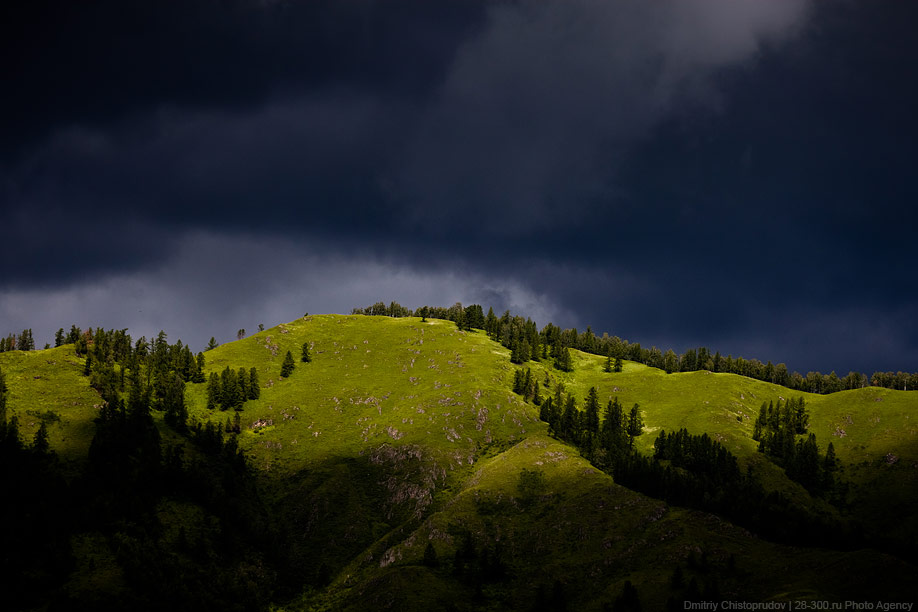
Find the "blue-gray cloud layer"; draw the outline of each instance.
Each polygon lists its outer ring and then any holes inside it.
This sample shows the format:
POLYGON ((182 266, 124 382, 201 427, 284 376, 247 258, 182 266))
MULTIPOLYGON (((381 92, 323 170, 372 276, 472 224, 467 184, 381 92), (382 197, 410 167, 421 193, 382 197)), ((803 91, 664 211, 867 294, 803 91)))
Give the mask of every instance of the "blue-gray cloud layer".
POLYGON ((907 5, 713 0, 659 3, 588 0, 495 2, 166 2, 34 3, 6 9, 3 80, 11 93, 1 100, 0 205, 3 225, 0 319, 8 328, 69 325, 71 318, 142 329, 158 326, 196 340, 298 314, 299 309, 342 311, 383 297, 408 303, 493 300, 498 308, 516 306, 539 319, 602 330, 678 351, 692 344, 788 363, 794 369, 918 369, 918 332, 910 314, 917 306, 912 238, 917 219, 912 174, 918 95, 906 80, 916 55, 907 5), (211 302, 222 304, 212 316, 201 316, 211 302))

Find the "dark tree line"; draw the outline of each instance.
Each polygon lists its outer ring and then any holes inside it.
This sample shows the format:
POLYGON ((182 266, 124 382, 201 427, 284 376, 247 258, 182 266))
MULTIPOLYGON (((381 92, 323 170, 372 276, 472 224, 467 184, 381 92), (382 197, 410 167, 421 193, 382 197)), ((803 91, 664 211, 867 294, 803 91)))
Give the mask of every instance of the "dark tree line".
MULTIPOLYGON (((878 372, 873 373, 870 379, 870 385, 900 390, 918 390, 918 373, 908 373, 900 371, 895 373, 891 372, 878 372)), ((859 386, 866 386, 866 382, 862 382, 859 386)))
POLYGON ((483 311, 478 304, 463 308, 460 302, 448 308, 425 306, 413 311, 393 302, 388 307, 381 301, 372 306, 352 309, 352 314, 381 315, 396 317, 421 316, 455 321, 460 329, 484 329, 491 338, 511 350, 511 361, 518 364, 549 359, 559 370, 572 371, 569 348, 607 357, 607 371, 621 371, 621 361, 626 359, 664 370, 668 373, 706 370, 717 373, 733 373, 776 384, 800 391, 824 394, 874 385, 901 390, 918 390, 918 373, 893 372, 876 372, 869 378, 864 374, 852 371, 842 378, 835 373, 808 372, 805 376, 797 372, 790 372, 785 364, 723 355, 706 347, 689 348, 681 355, 669 348, 665 353, 656 347, 648 348, 608 334, 597 336, 589 326, 582 333, 575 329, 562 329, 548 322, 540 331, 531 319, 513 315, 507 310, 499 319, 490 308, 487 316, 478 316, 483 311))
POLYGON ((35 350, 35 345, 31 329, 25 329, 18 336, 11 333, 6 338, 0 338, 0 352, 4 352, 16 350, 26 351, 35 350))
POLYGON ((549 424, 550 433, 577 446, 586 458, 600 466, 613 469, 633 450, 635 438, 643 434, 643 422, 638 403, 626 412, 617 397, 609 401, 605 408, 601 408, 595 387, 589 391, 582 410, 577 407, 577 402, 572 394, 566 394, 563 385, 559 383, 553 395, 546 398, 540 406, 540 418, 549 424))
POLYGON ((146 394, 152 409, 164 413, 164 421, 178 432, 186 428, 187 412, 184 396, 186 382, 200 383, 205 381, 203 370, 205 363, 203 353, 193 354, 189 348, 180 341, 170 344, 165 333, 161 331, 153 341, 148 343, 143 336, 134 343, 125 330, 106 330, 99 328, 82 331, 74 325, 70 335, 78 337, 74 345, 78 355, 85 355, 84 374, 90 378, 90 385, 97 390, 111 409, 115 409, 125 393, 130 397, 137 393, 146 394))
POLYGON ((0 561, 0 588, 3 592, 5 607, 12 609, 28 609, 39 607, 41 594, 52 592, 64 582, 72 566, 70 551, 71 515, 59 515, 61 508, 66 508, 71 489, 63 477, 59 461, 49 444, 47 426, 43 421, 30 444, 21 438, 17 416, 7 420, 7 387, 0 371, 0 479, 3 483, 4 499, 0 506, 0 521, 5 526, 0 561))
POLYGON ((206 391, 207 399, 207 409, 212 410, 217 409, 242 411, 245 401, 260 398, 260 391, 259 380, 256 368, 252 366, 247 372, 243 366, 235 371, 227 365, 220 375, 213 371, 209 377, 206 391))
POLYGON ((350 314, 359 315, 399 317, 407 317, 418 316, 424 319, 431 318, 454 321, 460 330, 484 329, 485 323, 485 317, 481 306, 476 304, 464 308, 460 302, 449 307, 423 306, 413 310, 407 308, 394 301, 387 305, 381 301, 364 308, 353 308, 350 314))
POLYGON ((3 373, 2 368, 0 368, 0 426, 6 426, 8 389, 5 380, 5 376, 3 373))
POLYGON ((540 393, 540 383, 533 377, 530 367, 524 371, 520 369, 515 370, 513 388, 514 393, 524 396, 524 398, 538 406, 542 404, 542 399, 540 393))
MULTIPOLYGON (((654 456, 644 456, 634 449, 634 440, 643 433, 643 420, 637 403, 627 412, 616 397, 610 400, 602 411, 595 387, 590 389, 580 409, 575 398, 559 384, 551 395, 544 399, 539 407, 541 420, 548 422, 550 434, 575 446, 596 467, 611 474, 618 484, 671 503, 715 513, 773 540, 790 543, 805 543, 836 548, 841 547, 854 548, 862 544, 855 529, 846 523, 815 514, 806 508, 798 506, 780 492, 766 492, 751 472, 742 473, 735 456, 722 445, 705 434, 693 435, 684 429, 673 433, 661 432, 654 444, 654 456)), ((519 393, 528 399, 533 397, 532 385, 539 385, 524 373, 519 376, 519 393)))
POLYGON ((165 445, 152 418, 152 390, 141 380, 132 380, 127 401, 118 398, 104 403, 96 420, 96 432, 90 448, 90 460, 74 502, 80 521, 75 529, 104 533, 129 588, 126 599, 107 603, 113 609, 128 607, 144 609, 218 609, 241 610, 263 609, 283 585, 286 555, 283 538, 272 531, 268 511, 260 499, 252 470, 233 436, 225 437, 222 427, 211 422, 182 428, 187 444, 165 445), (180 528, 176 537, 166 538, 159 514, 162 503, 168 500, 192 504, 213 519, 208 530, 180 528), (186 454, 186 445, 194 448, 186 454))
POLYGON ((783 402, 779 399, 777 403, 763 402, 754 426, 753 439, 759 442, 758 450, 784 468, 787 476, 798 482, 812 493, 822 495, 834 493, 836 488, 835 474, 839 468, 839 463, 836 457, 833 444, 829 443, 824 456, 820 455, 815 433, 808 433, 809 416, 803 397, 795 399, 791 398, 783 402))
POLYGON ((712 480, 715 485, 728 486, 741 481, 742 477, 736 457, 721 444, 711 438, 705 433, 699 436, 691 434, 684 428, 668 435, 663 429, 654 443, 654 459, 668 461, 670 465, 697 474, 701 474, 712 480))
MULTIPOLYGON (((415 316, 414 311, 407 308, 394 301, 387 306, 384 302, 380 301, 365 308, 353 308, 351 314, 357 315, 378 316, 401 317, 406 317, 415 316)), ((419 313, 417 316, 421 316, 419 313)))
MULTIPOLYGON (((22 442, 17 418, 7 419, 9 394, 2 370, 0 373, 0 475, 9 494, 0 505, 0 520, 7 525, 0 562, 0 585, 11 608, 107 609, 256 610, 300 592, 306 580, 291 559, 290 539, 275 526, 283 524, 261 500, 254 473, 237 444, 236 435, 224 436, 224 428, 211 422, 187 424, 187 414, 168 410, 173 397, 182 397, 184 380, 179 371, 156 369, 181 362, 171 360, 171 352, 184 352, 173 346, 167 354, 157 341, 132 369, 113 360, 114 354, 131 359, 119 334, 106 332, 107 341, 93 333, 86 349, 92 383, 102 397, 86 464, 69 467, 69 479, 49 445, 47 425, 43 422, 31 443, 22 442), (94 591, 89 602, 64 587, 74 571, 93 571, 95 559, 82 558, 79 567, 73 543, 88 533, 114 560, 125 586, 108 593, 94 591), (206 528, 163 522, 163 504, 194 505, 206 528), (186 442, 167 445, 154 421, 152 412, 165 403, 165 416, 186 442), (160 378, 168 383, 161 398, 156 391, 160 378), (160 361, 149 358, 163 350, 160 361)), ((232 431, 239 432, 238 419, 232 431)))

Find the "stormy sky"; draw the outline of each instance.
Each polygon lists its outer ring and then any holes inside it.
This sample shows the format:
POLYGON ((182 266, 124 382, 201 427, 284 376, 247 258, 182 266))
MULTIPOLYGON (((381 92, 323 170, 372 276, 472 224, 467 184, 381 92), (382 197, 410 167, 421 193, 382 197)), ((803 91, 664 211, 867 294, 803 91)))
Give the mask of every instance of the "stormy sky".
POLYGON ((898 1, 792 0, 388 0, 120 0, 70 1, 33 0, 0 7, 0 334, 32 328, 40 345, 71 324, 129 329, 135 337, 164 330, 200 350, 210 337, 230 341, 240 327, 251 331, 311 313, 342 312, 380 300, 407 305, 477 303, 568 327, 585 328, 680 352, 693 346, 785 364, 797 371, 918 370, 918 276, 916 272, 918 99, 918 4, 898 1))

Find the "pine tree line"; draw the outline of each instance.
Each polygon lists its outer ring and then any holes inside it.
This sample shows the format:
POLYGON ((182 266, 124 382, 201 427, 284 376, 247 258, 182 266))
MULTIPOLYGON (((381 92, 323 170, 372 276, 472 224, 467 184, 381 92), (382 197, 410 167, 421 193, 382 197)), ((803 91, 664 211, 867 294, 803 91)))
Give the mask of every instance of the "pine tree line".
POLYGON ((185 431, 188 414, 184 396, 186 382, 200 383, 205 381, 203 370, 205 363, 204 353, 193 354, 188 346, 179 341, 171 345, 162 330, 151 343, 142 337, 134 343, 125 330, 106 330, 102 328, 82 330, 73 325, 69 336, 63 336, 63 330, 59 330, 59 336, 67 340, 77 337, 74 346, 78 355, 85 355, 83 374, 89 377, 91 386, 99 392, 105 405, 115 411, 127 393, 129 403, 138 394, 143 395, 151 408, 164 413, 164 422, 177 431, 185 431))
MULTIPOLYGON (((183 403, 185 381, 180 371, 163 369, 182 362, 171 358, 184 352, 184 347, 164 349, 165 337, 155 340, 147 355, 137 356, 129 340, 116 333, 103 332, 106 339, 92 332, 85 340, 90 381, 102 397, 87 462, 69 470, 65 481, 64 470, 50 446, 47 424, 43 421, 30 444, 22 440, 17 417, 7 419, 9 394, 4 373, 0 371, 0 476, 14 494, 0 504, 0 521, 18 527, 4 535, 4 554, 0 556, 0 573, 10 585, 6 598, 15 610, 47 607, 49 593, 56 593, 54 606, 79 609, 98 607, 99 601, 77 601, 62 587, 74 571, 72 543, 86 534, 98 534, 124 582, 118 593, 104 595, 105 607, 154 609, 165 608, 264 609, 272 599, 289 597, 303 589, 303 575, 289 566, 290 540, 278 531, 256 488, 255 478, 234 436, 224 436, 224 428, 212 422, 186 425, 187 415, 169 408, 183 403), (160 519, 162 506, 177 502, 198 507, 210 520, 208 530, 182 530, 177 537, 165 537, 160 519), (197 448, 193 460, 185 460, 184 444, 168 444, 160 435, 151 413, 161 408, 182 437, 197 448), (253 562, 265 570, 256 583, 239 578, 251 570, 253 562), (115 360, 115 356, 137 360, 133 368, 115 360)), ((238 414, 228 428, 238 433, 241 429, 238 414)))
POLYGON ((609 401, 604 410, 600 406, 596 389, 591 386, 582 410, 578 409, 576 398, 571 394, 566 394, 563 385, 559 383, 553 395, 545 399, 540 407, 540 418, 549 424, 549 432, 559 438, 572 443, 579 448, 587 459, 601 466, 613 469, 625 456, 633 451, 635 438, 643 434, 643 422, 638 403, 634 405, 627 413, 617 397, 609 401))
POLYGON ((70 509, 67 503, 70 491, 57 456, 50 446, 47 425, 43 420, 30 444, 22 439, 17 416, 7 419, 8 391, 2 371, 0 371, 0 477, 6 494, 0 508, 0 522, 8 527, 3 535, 3 552, 0 556, 0 581, 4 586, 4 604, 8 609, 31 609, 35 607, 33 599, 38 594, 51 592, 65 581, 71 567, 69 520, 59 517, 60 508, 70 509))
POLYGON ((223 411, 231 409, 241 411, 246 401, 260 398, 260 389, 258 373, 256 367, 251 367, 247 372, 243 366, 235 371, 227 365, 221 373, 212 372, 209 377, 206 392, 208 410, 218 409, 223 411))
MULTIPOLYGON (((550 434, 573 445, 596 467, 611 474, 618 484, 670 503, 715 513, 771 539, 789 543, 805 542, 822 546, 854 548, 860 545, 856 529, 841 521, 816 514, 777 492, 766 492, 750 471, 742 474, 735 456, 707 434, 693 435, 684 429, 673 433, 661 432, 654 444, 654 456, 644 456, 634 449, 634 440, 643 433, 643 419, 637 403, 627 412, 617 397, 610 400, 602 411, 595 387, 590 389, 581 409, 577 405, 577 400, 559 383, 552 394, 544 399, 539 407, 540 419, 548 423, 550 434)), ((522 373, 513 383, 528 400, 533 396, 532 385, 536 384, 532 376, 522 373)))
POLYGON ((696 474, 704 475, 720 486, 728 486, 741 481, 742 477, 736 457, 721 444, 705 434, 692 435, 684 428, 668 435, 663 429, 654 443, 654 460, 668 461, 671 466, 685 469, 696 474))
POLYGON ((648 348, 608 334, 597 336, 589 326, 582 333, 575 329, 562 329, 549 322, 540 331, 531 319, 510 314, 508 309, 499 319, 490 307, 487 316, 479 317, 481 306, 476 304, 465 308, 459 302, 448 308, 425 306, 413 311, 393 302, 388 307, 381 301, 372 306, 352 309, 352 314, 373 314, 397 317, 421 316, 455 321, 460 329, 484 329, 490 337, 511 350, 511 362, 519 364, 550 359, 558 369, 571 372, 570 354, 563 349, 573 349, 607 357, 607 364, 614 359, 612 371, 620 371, 621 361, 625 359, 661 369, 669 373, 707 370, 716 373, 732 373, 806 392, 826 394, 873 385, 901 390, 918 390, 918 373, 894 372, 875 372, 869 379, 865 374, 853 371, 841 378, 834 372, 827 374, 811 371, 805 375, 789 371, 785 363, 766 362, 713 352, 706 347, 690 348, 680 355, 671 349, 664 352, 656 347, 648 348))
POLYGON ((0 352, 4 352, 16 350, 26 351, 35 350, 35 345, 31 329, 25 329, 17 336, 11 333, 6 338, 0 338, 0 352))
POLYGON ((758 451, 768 456, 776 463, 784 468, 788 477, 798 482, 813 494, 824 495, 836 493, 836 481, 835 474, 840 467, 834 451, 834 445, 830 442, 823 457, 820 453, 815 434, 808 432, 809 417, 804 397, 776 402, 763 402, 754 425, 753 439, 759 442, 758 451))

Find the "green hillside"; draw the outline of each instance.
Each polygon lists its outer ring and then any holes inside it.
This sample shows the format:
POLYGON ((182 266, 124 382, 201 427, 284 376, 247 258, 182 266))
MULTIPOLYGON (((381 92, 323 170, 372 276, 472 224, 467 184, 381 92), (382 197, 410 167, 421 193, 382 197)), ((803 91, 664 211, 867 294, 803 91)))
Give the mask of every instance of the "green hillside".
POLYGON ((85 459, 94 431, 93 419, 98 415, 99 396, 89 385, 87 378, 82 375, 84 360, 76 356, 72 346, 63 346, 58 348, 38 351, 16 351, 0 353, 0 368, 4 373, 9 390, 8 407, 10 417, 17 416, 23 437, 32 439, 43 420, 47 425, 51 444, 64 461, 80 463, 85 459))
POLYGON ((716 589, 724 597, 761 601, 799 599, 844 601, 863 593, 865 583, 891 596, 909 594, 905 585, 915 576, 914 569, 891 557, 873 552, 842 553, 799 549, 770 544, 711 515, 669 506, 615 484, 609 476, 591 467, 568 447, 543 435, 533 435, 499 456, 483 460, 459 493, 395 546, 374 548, 341 573, 326 595, 308 602, 318 609, 440 609, 445 607, 498 609, 532 609, 551 597, 557 581, 562 585, 563 603, 576 610, 600 610, 616 601, 627 579, 637 585, 645 609, 662 609, 669 597, 686 596, 686 588, 672 588, 671 577, 677 566, 684 571, 686 585, 694 578, 703 588, 716 589), (522 469, 541 473, 541 484, 532 491, 520 486, 522 469), (465 547, 469 536, 475 553, 466 561, 463 573, 456 574, 457 552, 465 547), (432 543, 440 562, 436 568, 424 564, 426 543, 432 543), (485 582, 478 593, 476 571, 503 577, 485 582), (501 570, 495 570, 495 557, 500 559, 501 570))
POLYGON ((660 430, 673 431, 684 427, 695 434, 706 432, 736 455, 742 463, 753 466, 766 487, 783 492, 799 502, 831 511, 821 500, 810 498, 800 486, 785 477, 783 471, 757 452, 757 444, 752 438, 753 424, 762 403, 803 396, 810 411, 810 431, 815 433, 822 450, 831 442, 842 464, 841 477, 851 485, 848 510, 860 519, 872 525, 892 542, 918 543, 918 514, 914 510, 918 501, 918 398, 911 392, 870 387, 824 395, 796 392, 780 386, 732 374, 711 373, 706 371, 667 374, 661 370, 626 361, 621 373, 604 373, 605 358, 579 352, 575 353, 575 370, 571 373, 561 373, 546 364, 527 364, 538 377, 548 376, 561 382, 578 397, 583 398, 590 387, 597 387, 601 403, 615 396, 627 407, 639 403, 644 414, 645 432, 636 442, 644 453, 651 453, 653 442, 660 430))
MULTIPOLYGON (((157 506, 154 532, 174 564, 190 563, 200 555, 185 548, 212 547, 240 520, 252 523, 226 575, 245 576, 274 572, 299 589, 263 595, 288 609, 532 609, 542 602, 589 610, 613 604, 630 580, 646 609, 661 609, 669 597, 726 596, 754 601, 804 599, 841 601, 870 594, 911 598, 917 570, 901 559, 872 550, 834 552, 769 543, 712 515, 669 505, 623 487, 581 457, 574 447, 550 437, 536 407, 511 391, 515 370, 508 351, 479 331, 459 331, 453 322, 434 319, 320 315, 304 317, 205 352, 204 374, 256 369, 261 395, 242 404, 238 442, 254 469, 253 492, 231 516, 191 494, 164 493, 157 506), (297 363, 289 378, 279 377, 288 350, 297 363), (671 585, 676 567, 683 575, 683 586, 671 585), (299 361, 304 342, 313 360, 299 361), (250 561, 260 537, 266 548, 250 561)), ((804 394, 820 449, 833 442, 849 489, 840 508, 811 495, 759 452, 751 434, 761 403, 802 395, 786 388, 731 374, 696 372, 671 374, 626 360, 622 373, 603 372, 604 358, 572 350, 574 370, 565 374, 544 361, 525 364, 546 395, 560 383, 581 402, 594 386, 602 404, 616 397, 627 407, 640 404, 645 431, 635 442, 639 451, 648 455, 659 432, 683 428, 719 440, 770 491, 776 491, 818 514, 870 523, 878 545, 897 553, 918 544, 916 393, 869 388, 824 395, 804 394)), ((54 449, 73 475, 85 464, 101 399, 82 374, 84 362, 69 344, 53 350, 0 353, 0 366, 9 387, 8 414, 19 418, 21 436, 29 441, 44 420, 54 449)), ((118 552, 118 541, 95 530, 71 536, 74 564, 65 593, 84 604, 92 593, 110 593, 127 602, 131 574, 118 552)), ((237 412, 207 408, 207 382, 184 386, 190 423, 232 424, 237 412)), ((207 453, 165 425, 162 413, 152 413, 164 449, 182 445, 186 463, 208 461, 207 453)))
MULTIPOLYGON (((383 444, 422 447, 444 471, 470 465, 481 446, 518 440, 532 430, 545 431, 536 414, 507 387, 512 373, 507 351, 479 332, 461 332, 449 321, 366 317, 324 315, 290 322, 207 352, 207 371, 256 367, 263 387, 260 399, 247 402, 243 414, 246 427, 240 442, 266 471, 295 472, 334 457, 363 455, 383 444), (297 358, 297 368, 287 380, 279 377, 281 363, 288 350, 297 358), (312 363, 299 363, 303 342, 309 342, 312 363)), ((194 385, 187 394, 191 418, 220 419, 220 411, 207 411, 204 385, 194 385)))

